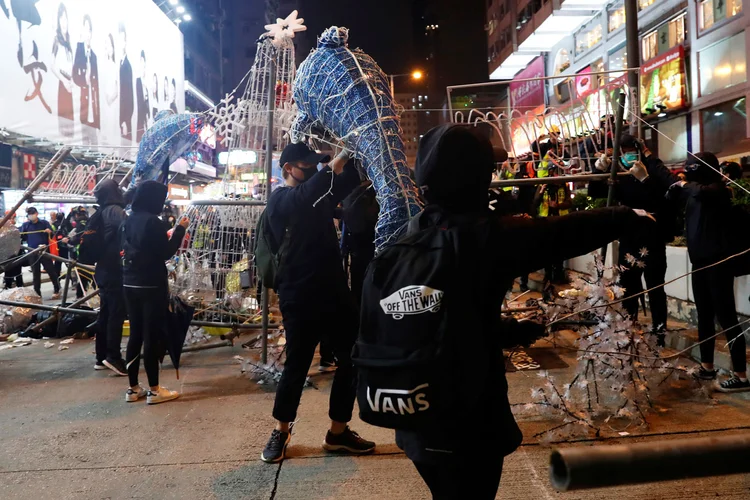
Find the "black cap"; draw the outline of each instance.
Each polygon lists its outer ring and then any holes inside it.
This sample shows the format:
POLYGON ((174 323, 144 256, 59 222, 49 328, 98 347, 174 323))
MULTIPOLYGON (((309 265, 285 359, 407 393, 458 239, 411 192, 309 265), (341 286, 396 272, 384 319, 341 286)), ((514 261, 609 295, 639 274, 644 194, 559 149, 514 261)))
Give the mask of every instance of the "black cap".
POLYGON ((31 206, 33 207, 28 207, 26 210, 27 215, 38 214, 38 210, 35 207, 31 206))
POLYGON ((303 162, 308 164, 317 165, 320 163, 326 163, 330 162, 331 158, 329 155, 318 153, 312 150, 304 143, 297 143, 286 146, 281 155, 280 162, 280 166, 283 167, 287 163, 303 162))

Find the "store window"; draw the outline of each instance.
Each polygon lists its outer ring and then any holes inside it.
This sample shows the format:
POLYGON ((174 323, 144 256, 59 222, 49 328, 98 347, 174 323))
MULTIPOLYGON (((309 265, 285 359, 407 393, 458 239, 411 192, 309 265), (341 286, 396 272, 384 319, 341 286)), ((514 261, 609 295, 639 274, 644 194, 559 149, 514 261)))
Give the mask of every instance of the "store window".
POLYGON ((658 141, 658 157, 665 162, 676 162, 685 161, 688 148, 688 139, 687 116, 682 116, 658 123, 657 127, 662 136, 669 137, 658 141))
MULTIPOLYGON (((627 69, 627 50, 625 44, 622 47, 609 54, 608 61, 608 71, 617 71, 627 69)), ((624 72, 617 72, 615 73, 610 73, 609 76, 610 80, 616 79, 624 75, 624 72)))
POLYGON ((608 32, 612 33, 616 31, 625 25, 625 9, 624 4, 620 6, 615 8, 608 11, 608 32))
POLYGON ((737 100, 726 102, 714 107, 708 108, 701 111, 702 137, 702 150, 720 153, 732 145, 747 138, 746 111, 745 98, 737 100))
POLYGON ((576 48, 575 52, 576 56, 582 55, 601 43, 603 36, 603 31, 601 21, 601 19, 597 18, 575 35, 575 44, 576 48))
POLYGON ((701 32, 709 29, 716 24, 733 17, 741 13, 742 9, 743 0, 700 0, 698 7, 699 29, 701 32))
MULTIPOLYGON (((605 71, 604 66, 604 61, 602 57, 591 64, 591 69, 593 73, 601 73, 605 71)), ((603 87, 606 83, 606 75, 600 75, 602 74, 596 76, 596 87, 603 87)))
POLYGON ((745 42, 745 32, 741 32, 733 37, 723 40, 699 52, 698 56, 700 87, 700 95, 704 96, 728 87, 747 82, 745 42))
POLYGON ((652 59, 657 56, 670 50, 675 47, 684 43, 686 30, 686 12, 676 18, 671 20, 643 37, 641 42, 642 57, 644 62, 652 59))
POLYGON ((647 8, 656 3, 656 0, 638 0, 638 5, 639 11, 647 8))

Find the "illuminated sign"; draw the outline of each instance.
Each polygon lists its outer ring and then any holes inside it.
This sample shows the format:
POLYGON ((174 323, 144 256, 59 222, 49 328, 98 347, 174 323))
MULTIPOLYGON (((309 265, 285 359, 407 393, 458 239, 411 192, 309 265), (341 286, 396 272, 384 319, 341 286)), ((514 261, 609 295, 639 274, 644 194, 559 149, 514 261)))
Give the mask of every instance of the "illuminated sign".
POLYGON ((190 198, 190 194, 187 187, 175 184, 169 184, 168 187, 169 195, 169 199, 185 200, 190 198))
POLYGON ((540 56, 530 63, 524 70, 519 73, 509 85, 511 102, 512 107, 521 111, 529 110, 545 104, 544 78, 545 74, 544 58, 540 56))
POLYGON ((648 115, 684 107, 686 103, 685 68, 684 47, 679 46, 645 63, 641 69, 641 110, 643 114, 648 115))
POLYGON ((237 165, 252 164, 257 163, 257 154, 255 151, 241 150, 236 150, 229 152, 223 152, 219 153, 218 158, 220 164, 225 165, 229 164, 237 166, 237 165))

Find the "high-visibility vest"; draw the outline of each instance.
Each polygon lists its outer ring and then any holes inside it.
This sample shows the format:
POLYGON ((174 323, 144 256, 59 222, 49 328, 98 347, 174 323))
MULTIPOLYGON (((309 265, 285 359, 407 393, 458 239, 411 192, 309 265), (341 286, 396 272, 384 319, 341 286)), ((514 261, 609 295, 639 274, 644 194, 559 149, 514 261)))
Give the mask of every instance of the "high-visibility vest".
MULTIPOLYGON (((547 186, 542 195, 542 200, 539 207, 538 212, 539 217, 549 217, 549 209, 550 195, 549 193, 550 189, 554 189, 554 186, 547 186)), ((558 205, 564 203, 566 200, 566 192, 564 186, 559 186, 555 194, 556 196, 558 205)), ((566 209, 558 209, 558 215, 567 215, 570 211, 566 209)))
MULTIPOLYGON (((514 175, 511 171, 507 169, 503 169, 501 173, 502 179, 505 180, 509 180, 514 179, 514 175)), ((505 192, 509 192, 513 190, 513 186, 505 186, 507 187, 503 187, 503 191, 505 192)))

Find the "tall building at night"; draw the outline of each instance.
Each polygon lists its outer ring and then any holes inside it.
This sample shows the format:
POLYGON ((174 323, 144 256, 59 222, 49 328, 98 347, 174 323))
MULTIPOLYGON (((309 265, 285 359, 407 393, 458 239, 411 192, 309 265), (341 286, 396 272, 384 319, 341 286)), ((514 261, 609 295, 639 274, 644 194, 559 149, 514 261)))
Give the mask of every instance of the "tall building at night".
MULTIPOLYGON (((637 0, 640 60, 639 112, 649 125, 644 127, 644 137, 664 161, 677 163, 685 159, 687 150, 694 152, 702 150, 716 152, 721 159, 732 159, 746 164, 750 155, 746 96, 749 90, 746 65, 750 39, 746 34, 750 19, 744 11, 744 0, 637 0)), ((554 107, 563 114, 583 107, 593 116, 605 89, 627 84, 620 71, 627 67, 627 53, 625 43, 625 12, 622 0, 487 0, 486 24, 488 55, 488 75, 493 80, 510 80, 523 77, 557 77, 540 87, 542 104, 554 107), (606 75, 586 76, 601 71, 615 72, 606 75)))

